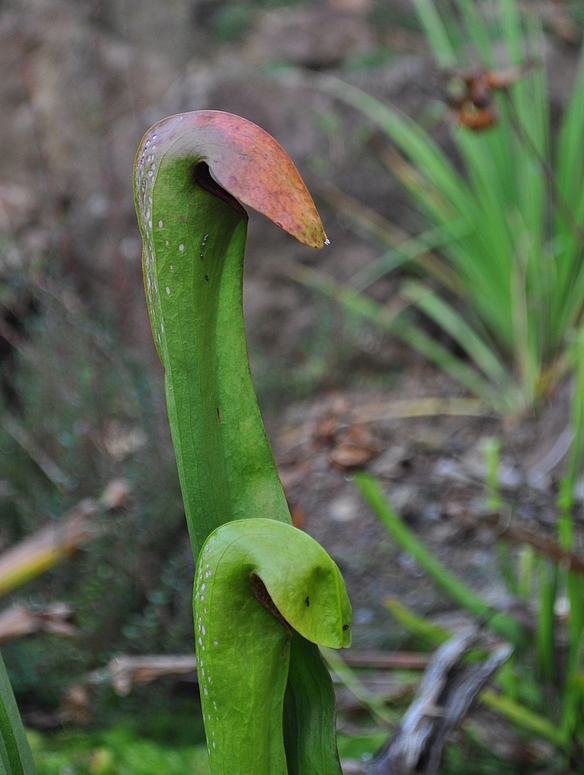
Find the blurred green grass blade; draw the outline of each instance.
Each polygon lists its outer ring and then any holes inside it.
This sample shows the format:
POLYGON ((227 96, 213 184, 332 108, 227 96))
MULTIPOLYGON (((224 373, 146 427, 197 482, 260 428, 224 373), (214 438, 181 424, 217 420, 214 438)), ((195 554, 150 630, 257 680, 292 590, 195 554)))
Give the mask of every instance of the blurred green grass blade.
POLYGON ((36 770, 9 679, 0 653, 0 761, 6 775, 37 775, 36 770))
MULTIPOLYGON (((512 327, 514 342, 513 350, 516 370, 518 374, 518 381, 522 386, 528 405, 533 401, 537 392, 537 384, 540 373, 541 362, 539 347, 541 343, 538 338, 534 338, 531 311, 529 305, 526 271, 527 264, 526 249, 520 239, 516 249, 516 258, 511 278, 512 318, 512 327)), ((521 231, 521 223, 517 222, 517 229, 521 231)))
POLYGON ((462 202, 456 203, 443 188, 446 180, 435 179, 426 174, 427 170, 422 173, 414 159, 406 160, 406 151, 402 149, 403 153, 394 150, 383 158, 390 171, 409 193, 414 203, 418 205, 420 211, 432 223, 442 227, 458 217, 465 219, 477 216, 476 203, 462 202), (474 205, 472 212, 467 212, 470 204, 474 205), (464 204, 464 211, 460 211, 460 204, 464 204))
MULTIPOLYGON (((429 623, 393 598, 385 599, 385 605, 399 623, 403 626, 413 635, 424 641, 431 647, 436 648, 448 640, 453 637, 453 633, 436 625, 429 623)), ((470 662, 485 659, 487 654, 484 649, 473 647, 466 652, 465 660, 470 662)))
POLYGON ((493 273, 500 272, 509 261, 510 254, 507 249, 513 244, 512 233, 507 222, 506 213, 509 203, 509 191, 505 189, 508 182, 505 172, 499 169, 497 161, 506 138, 501 137, 504 128, 497 125, 488 136, 473 132, 463 127, 456 128, 454 132, 457 147, 463 158, 470 177, 473 193, 480 205, 480 220, 473 224, 475 234, 487 246, 498 246, 499 250, 493 252, 491 263, 484 265, 484 269, 493 273))
POLYGON ((574 437, 571 448, 568 475, 573 484, 575 485, 582 458, 582 445, 584 441, 584 326, 581 326, 577 333, 574 351, 576 371, 576 376, 571 409, 574 437))
POLYGON ((393 726, 396 722, 396 715, 387 708, 382 700, 374 694, 361 682, 353 669, 348 665, 344 661, 333 648, 320 647, 320 650, 328 666, 338 677, 341 681, 351 692, 369 711, 373 717, 384 725, 389 725, 393 726))
POLYGON ((360 270, 351 277, 350 284, 355 290, 362 291, 386 274, 408 262, 414 263, 423 254, 445 245, 455 239, 459 238, 468 233, 468 229, 465 223, 459 221, 428 229, 419 235, 411 238, 388 250, 375 261, 360 270))
POLYGON ((473 393, 496 411, 504 411, 508 407, 509 395, 502 394, 473 368, 452 353, 451 351, 421 329, 410 322, 397 319, 393 324, 390 330, 404 342, 421 354, 473 393))
POLYGON ((545 558, 540 558, 538 565, 538 575, 539 585, 536 634, 535 641, 537 663, 540 674, 549 681, 554 681, 556 672, 555 655, 555 613, 554 609, 556 598, 558 578, 558 568, 557 563, 551 563, 545 558))
POLYGON ((486 437, 481 444, 481 450, 485 471, 484 478, 485 486, 486 504, 488 511, 497 512, 503 507, 503 501, 501 497, 499 485, 499 474, 501 443, 500 439, 495 437, 486 437))
POLYGON ((516 0, 498 0, 498 6, 500 14, 500 22, 502 34, 508 50, 508 57, 511 64, 516 65, 521 63, 523 58, 523 50, 522 46, 524 38, 520 14, 516 0))
MULTIPOLYGON (((530 281, 536 285, 541 280, 546 291, 549 286, 545 274, 546 264, 542 259, 541 253, 547 239, 546 224, 550 219, 551 214, 550 207, 551 203, 550 186, 555 185, 549 178, 551 167, 549 140, 549 120, 547 87, 545 67, 538 63, 516 81, 510 88, 516 90, 517 119, 520 125, 521 142, 524 164, 521 175, 518 179, 519 187, 519 205, 531 242, 529 254, 533 259, 528 266, 530 281)), ((531 47, 538 52, 543 52, 545 45, 541 28, 534 16, 528 24, 527 40, 531 47)))
MULTIPOLYGON (((510 279, 513 269, 514 243, 507 217, 507 207, 503 181, 499 180, 495 161, 500 155, 500 148, 506 146, 500 141, 492 152, 490 149, 492 135, 484 136, 460 127, 453 134, 470 174, 471 194, 474 200, 473 212, 463 214, 463 228, 468 235, 445 246, 444 251, 459 275, 467 295, 466 302, 476 306, 488 326, 511 352, 514 345, 510 333, 512 326, 510 289, 510 279)), ((426 185, 415 170, 405 168, 405 164, 394 163, 391 168, 416 199, 431 221, 440 227, 451 216, 441 203, 443 190, 426 185)), ((508 171, 511 163, 502 168, 508 171)))
POLYGON ((533 547, 527 545, 519 547, 517 560, 518 566, 518 571, 517 594, 525 600, 530 600, 532 593, 534 572, 534 568, 536 557, 533 547))
POLYGON ((514 619, 507 615, 496 612, 479 596, 471 590, 459 579, 454 576, 442 565, 410 530, 391 507, 377 480, 365 473, 357 473, 354 479, 356 486, 365 500, 380 519, 402 550, 407 551, 429 575, 435 583, 452 597, 457 602, 478 618, 488 621, 488 625, 516 645, 526 645, 526 634, 514 619))
MULTIPOLYGON (((484 690, 479 697, 483 702, 523 728, 528 730, 556 743, 564 740, 561 731, 546 719, 532 712, 509 696, 509 692, 517 693, 517 677, 513 675, 512 662, 508 660, 497 673, 497 683, 505 688, 506 696, 501 696, 490 690, 484 690)), ((432 645, 437 646, 449 639, 451 634, 439 627, 428 623, 422 618, 417 616, 394 599, 388 599, 385 604, 398 621, 413 634, 424 639, 432 645)), ((468 654, 468 658, 485 659, 485 653, 479 649, 473 649, 468 654)), ((574 680, 578 692, 582 695, 584 684, 584 675, 580 681, 574 680)))
POLYGON ((467 35, 466 37, 471 40, 479 57, 480 62, 488 68, 494 67, 494 59, 492 53, 492 44, 485 19, 480 16, 477 9, 477 5, 474 1, 464 0, 457 0, 456 4, 463 20, 467 35))
POLYGON ((359 759, 363 761, 367 758, 373 757, 386 741, 388 736, 387 732, 381 732, 377 731, 372 733, 356 734, 353 731, 344 733, 341 730, 338 734, 338 746, 340 759, 359 759))
POLYGON ((498 694, 490 689, 484 689, 479 696, 483 703, 502 714, 510 721, 520 728, 544 738, 560 749, 565 751, 567 747, 567 741, 562 731, 547 719, 533 712, 525 706, 498 694))
POLYGON ((573 734, 580 719, 580 693, 577 687, 573 684, 572 679, 577 673, 580 666, 582 650, 582 634, 584 630, 584 580, 568 571, 566 582, 566 587, 570 608, 568 627, 568 651, 565 672, 561 726, 562 730, 566 736, 573 734))
MULTIPOLYGON (((496 195, 495 187, 489 181, 485 181, 482 175, 472 177, 478 209, 478 217, 473 226, 472 236, 463 242, 465 250, 455 253, 447 251, 453 258, 458 273, 464 280, 464 285, 470 307, 477 305, 492 330, 509 330, 511 320, 510 297, 509 290, 513 264, 514 244, 510 231, 506 223, 506 214, 501 207, 501 201, 496 195)), ((487 167, 491 164, 487 159, 471 166, 471 174, 474 166, 487 167)))
POLYGON ((554 270, 552 277, 554 284, 554 291, 550 298, 550 340, 559 349, 565 342, 567 333, 569 334, 582 310, 584 294, 584 265, 581 260, 584 242, 580 234, 574 235, 574 228, 570 228, 571 233, 565 238, 559 235, 557 240, 569 241, 560 253, 553 256, 554 270))
POLYGON ((516 673, 516 659, 513 653, 510 658, 503 664, 497 673, 496 682, 499 687, 506 698, 513 701, 517 701, 519 692, 518 677, 516 673))
POLYGON ((403 284, 400 291, 402 295, 442 328, 469 355, 471 359, 496 386, 506 386, 509 381, 507 369, 494 352, 454 308, 422 283, 411 281, 403 284))
POLYGON ((516 594, 517 588, 517 582, 515 576, 514 567, 511 558, 509 548, 504 541, 499 540, 495 542, 494 548, 496 553, 499 570, 507 588, 511 594, 516 594))
POLYGON ((424 29, 425 34, 429 42, 440 67, 445 70, 455 67, 457 63, 457 58, 449 38, 448 32, 437 10, 433 0, 414 0, 414 4, 420 21, 424 29))
MULTIPOLYGON (((572 353, 575 363, 575 377, 571 407, 571 420, 573 435, 567 469, 561 481, 558 498, 559 514, 558 525, 559 541, 562 548, 572 550, 574 542, 574 525, 573 520, 574 490, 582 458, 582 444, 584 436, 584 326, 581 326, 577 333, 572 353)), ((582 635, 584 631, 584 579, 569 571, 566 578, 566 588, 570 609, 568 624, 568 650, 565 673, 565 681, 561 724, 563 732, 567 735, 574 734, 580 718, 580 692, 571 680, 579 670, 582 653, 582 635)))
POLYGON ((584 123, 584 46, 581 51, 577 75, 572 91, 571 97, 562 119, 557 139, 556 160, 556 183, 561 196, 568 202, 581 201, 584 196, 584 190, 582 183, 584 172, 584 155, 582 151, 582 127, 584 123))
POLYGON ((567 469, 560 482, 558 498, 558 505, 560 513, 559 527, 561 531, 559 538, 562 548, 571 550, 573 543, 572 511, 574 504, 574 489, 579 471, 582 458, 582 446, 584 439, 584 326, 581 325, 577 333, 571 355, 574 361, 575 371, 575 379, 571 404, 571 423, 573 431, 573 439, 571 443, 567 469))
POLYGON ((395 598, 389 598, 384 601, 384 604, 397 621, 413 635, 421 639, 431 646, 436 647, 447 641, 451 637, 451 633, 445 629, 427 622, 423 617, 418 616, 409 609, 404 606, 395 598))
POLYGON ((460 278, 462 289, 459 295, 464 304, 470 307, 506 354, 513 355, 512 311, 511 306, 509 273, 506 267, 494 274, 490 269, 485 269, 485 262, 489 260, 494 264, 496 246, 490 248, 482 240, 482 235, 477 233, 474 239, 461 240, 460 244, 451 243, 445 247, 443 252, 450 258, 460 278), (461 268, 465 259, 468 264, 470 255, 476 266, 461 268))
POLYGON ((442 193, 445 198, 458 213, 470 217, 474 211, 472 196, 464 179, 455 169, 448 158, 427 132, 418 124, 395 108, 390 107, 358 88, 330 75, 319 74, 310 78, 309 83, 326 93, 355 108, 367 116, 382 129, 415 164, 418 169, 423 171, 423 176, 442 193))
POLYGON ((336 282, 326 275, 310 268, 303 267, 297 269, 292 276, 300 282, 334 299, 343 306, 345 310, 381 327, 390 333, 396 336, 454 378, 458 382, 483 400, 497 412, 504 411, 508 406, 509 396, 500 392, 473 368, 457 357, 448 349, 409 320, 404 319, 404 313, 391 313, 387 308, 344 285, 336 282))

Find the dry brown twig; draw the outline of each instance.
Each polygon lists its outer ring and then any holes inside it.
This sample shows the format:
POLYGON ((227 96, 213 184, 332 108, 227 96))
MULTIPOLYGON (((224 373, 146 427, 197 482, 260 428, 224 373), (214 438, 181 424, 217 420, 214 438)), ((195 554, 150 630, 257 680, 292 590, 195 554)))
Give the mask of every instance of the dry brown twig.
POLYGON ((439 647, 432 658, 415 698, 402 720, 396 732, 369 770, 369 775, 436 775, 444 747, 452 730, 464 720, 478 694, 488 680, 510 655, 513 649, 508 643, 498 647, 483 661, 464 665, 463 658, 478 641, 480 632, 476 626, 470 626, 439 647))
POLYGON ((99 499, 89 498, 82 500, 59 520, 41 529, 1 555, 0 560, 0 597, 38 575, 73 553, 82 545, 99 533, 99 528, 94 518, 99 512, 117 508, 122 505, 129 492, 129 484, 124 480, 115 480, 109 483, 99 499))
POLYGON ((49 632, 68 637, 76 637, 79 633, 78 628, 71 623, 73 607, 63 602, 55 602, 46 606, 34 607, 19 603, 14 604, 0 613, 0 644, 12 639, 35 633, 39 631, 49 632))

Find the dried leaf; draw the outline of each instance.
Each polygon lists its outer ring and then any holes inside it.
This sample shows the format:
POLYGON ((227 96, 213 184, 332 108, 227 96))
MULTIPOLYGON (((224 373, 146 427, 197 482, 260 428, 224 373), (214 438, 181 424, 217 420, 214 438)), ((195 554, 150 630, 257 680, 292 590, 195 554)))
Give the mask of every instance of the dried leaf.
POLYGON ((376 439, 369 429, 364 426, 356 425, 351 425, 335 438, 334 446, 330 453, 330 459, 334 465, 343 468, 349 468, 361 466, 384 448, 376 439))
POLYGON ((67 637, 75 637, 79 635, 79 630, 71 622, 73 611, 72 607, 65 603, 57 602, 41 608, 36 608, 20 604, 16 604, 0 613, 0 643, 40 631, 47 631, 67 637))

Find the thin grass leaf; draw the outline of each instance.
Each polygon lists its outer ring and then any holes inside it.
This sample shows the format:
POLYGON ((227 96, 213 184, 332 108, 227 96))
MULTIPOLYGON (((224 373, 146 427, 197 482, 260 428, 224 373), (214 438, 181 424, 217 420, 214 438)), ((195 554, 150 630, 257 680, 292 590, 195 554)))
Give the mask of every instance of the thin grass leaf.
MULTIPOLYGON (((501 444, 499 438, 486 438, 481 446, 485 471, 485 488, 486 506, 489 511, 494 513, 499 512, 504 508, 499 486, 499 472, 501 444)), ((502 539, 494 543, 500 571, 508 590, 513 594, 518 594, 518 586, 510 553, 509 548, 502 539)), ((506 668, 508 673, 511 668, 506 668)))
MULTIPOLYGON (((511 306, 513 322, 513 327, 515 366, 528 404, 532 403, 536 393, 536 385, 539 372, 539 360, 533 350, 528 303, 526 291, 526 268, 527 260, 525 254, 526 249, 520 242, 517 246, 516 258, 511 278, 511 291, 512 301, 511 306)), ((515 220, 520 230, 519 215, 515 220)))
POLYGON ((436 294, 428 287, 418 282, 405 282, 400 289, 401 295, 411 302, 426 315, 440 326, 467 353, 478 368, 482 370, 486 377, 499 387, 505 389, 510 379, 506 368, 492 348, 481 339, 476 332, 453 307, 436 294))
POLYGON ((409 609, 404 606, 395 598, 387 598, 384 603, 386 607, 398 622, 412 634, 425 642, 431 646, 436 647, 447 641, 453 635, 448 630, 428 622, 422 617, 418 616, 409 609))
POLYGON ((468 0, 457 0, 456 4, 463 20, 468 40, 472 41, 480 60, 485 66, 490 68, 494 66, 494 60, 492 52, 492 44, 485 21, 478 13, 476 3, 468 0))
MULTIPOLYGON (((431 647, 436 648, 452 638, 454 634, 447 630, 436 625, 430 623, 407 608, 393 598, 389 598, 385 600, 385 605, 399 623, 403 626, 413 635, 419 638, 431 647)), ((471 662, 476 661, 482 661, 488 657, 488 652, 479 647, 473 647, 468 650, 465 655, 465 661, 471 662)))
POLYGON ((333 298, 343 306, 347 312, 354 314, 382 328, 400 339, 448 374, 498 412, 505 411, 509 408, 504 402, 508 400, 508 396, 501 394, 473 368, 467 364, 409 320, 405 319, 403 308, 397 311, 391 311, 387 308, 323 274, 307 267, 299 267, 291 274, 295 279, 309 287, 333 298))
POLYGON ((568 624, 568 651, 566 665, 561 724, 562 730, 566 736, 573 734, 580 719, 580 692, 571 682, 572 677, 577 673, 581 663, 582 645, 582 636, 584 629, 584 580, 572 573, 568 573, 566 581, 566 589, 570 606, 570 612, 568 624))
POLYGON ((584 196, 581 183, 584 173, 584 156, 582 152, 582 127, 584 123, 584 47, 580 55, 577 73, 570 100, 563 115, 558 135, 556 155, 556 183, 559 192, 567 202, 576 201, 581 201, 584 196))
POLYGON ((497 674, 497 685, 501 688, 502 692, 506 699, 517 702, 519 693, 519 681, 516 670, 517 659, 513 653, 510 658, 502 665, 497 674))
POLYGON ((458 174, 447 157, 426 131, 410 118, 396 109, 387 106, 360 89, 330 75, 318 74, 308 80, 317 88, 352 106, 367 116, 382 129, 415 164, 418 169, 423 171, 429 183, 437 188, 460 216, 466 214, 469 218, 473 211, 473 203, 471 194, 462 176, 458 174))
POLYGON ((567 469, 560 482, 558 501, 560 516, 558 525, 560 533, 559 537, 562 548, 570 550, 573 544, 573 528, 571 515, 574 504, 574 489, 579 471, 582 457, 582 447, 584 439, 584 326, 580 326, 573 349, 573 357, 575 361, 575 380, 571 405, 571 423, 573 431, 573 439, 571 443, 567 469))
POLYGON ((499 485, 499 474, 501 443, 499 439, 491 437, 484 439, 481 445, 481 450, 483 458, 485 470, 485 483, 486 505, 489 511, 496 512, 500 511, 503 506, 499 485))
POLYGON ((518 553, 517 594, 525 600, 530 600, 532 595, 534 570, 536 556, 534 548, 529 545, 520 547, 518 553))
MULTIPOLYGON (((370 237, 398 251, 405 248, 409 240, 424 239, 423 234, 413 238, 403 229, 332 184, 328 183, 320 188, 320 195, 338 210, 350 218, 360 230, 364 230, 370 237)), ((458 279, 450 267, 434 253, 427 250, 415 255, 415 263, 423 271, 433 278, 444 288, 455 295, 460 295, 460 289, 458 279)), ((436 230, 431 229, 428 233, 430 239, 431 234, 443 234, 445 242, 448 233, 453 241, 463 236, 466 225, 461 221, 447 221, 436 230)), ((391 250, 379 259, 384 261, 391 250)))
POLYGON ((375 261, 360 270, 351 277, 350 284, 355 290, 362 291, 382 277, 397 268, 409 262, 414 263, 424 254, 446 245, 454 239, 458 239, 468 233, 467 226, 459 221, 454 223, 429 229, 416 237, 411 238, 392 248, 387 251, 375 261))
POLYGON ((486 705, 502 714, 519 728, 535 734, 547 740, 561 750, 567 751, 568 747, 567 741, 562 731, 547 719, 533 712, 526 707, 501 695, 490 689, 484 689, 479 696, 481 701, 486 705))
POLYGON ((509 62, 514 65, 522 64, 524 53, 523 48, 524 38, 521 20, 517 3, 513 0, 498 0, 498 7, 500 15, 500 26, 504 40, 507 46, 509 62))
MULTIPOLYGON (((465 205, 465 212, 459 212, 443 187, 441 180, 433 180, 426 174, 427 170, 422 173, 415 161, 406 159, 407 153, 404 149, 400 148, 403 154, 394 149, 383 152, 382 159, 391 171, 409 193, 413 201, 427 218, 438 225, 445 225, 459 217, 468 218, 468 201, 465 205)), ((389 138, 398 144, 393 138, 389 138)))
POLYGON ((555 605, 558 582, 558 565, 542 557, 538 564, 538 603, 535 638, 536 656, 537 665, 541 676, 548 681, 554 681, 556 677, 555 644, 555 605))
POLYGON ((332 649, 321 647, 321 652, 330 670, 334 672, 342 682, 379 723, 385 726, 394 726, 397 721, 397 716, 385 706, 383 700, 377 697, 361 682, 353 669, 332 649))
POLYGON ((414 0, 414 4, 425 32, 440 67, 445 70, 452 68, 456 65, 457 61, 456 55, 449 38, 448 32, 440 17, 432 0, 414 0))
POLYGON ((513 352, 512 320, 509 291, 510 282, 503 283, 502 279, 509 275, 503 269, 495 278, 490 269, 486 271, 479 266, 479 258, 486 264, 486 253, 495 254, 478 240, 483 238, 477 234, 474 239, 462 240, 444 247, 443 252, 457 269, 465 262, 469 263, 469 256, 473 256, 478 266, 457 272, 463 289, 459 294, 460 298, 474 313, 476 318, 481 319, 482 325, 498 343, 501 350, 510 356, 513 352))
POLYGON ((365 473, 357 473, 354 480, 357 487, 363 497, 383 523, 402 550, 409 552, 435 583, 439 586, 457 602, 474 615, 488 622, 489 626, 516 645, 525 645, 526 641, 525 633, 515 620, 507 615, 496 612, 478 595, 471 590, 459 579, 455 577, 438 561, 409 529, 390 506, 377 480, 365 473))
MULTIPOLYGON (((584 699, 584 674, 580 673, 575 673, 565 687, 568 691, 576 693, 578 698, 578 702, 581 704, 584 699)), ((584 731, 581 724, 577 724, 573 731, 573 734, 581 749, 584 749, 584 731)))
POLYGON ((0 653, 0 765, 3 769, 2 775, 37 775, 36 770, 9 679, 0 653))
MULTIPOLYGON (((497 684, 506 692, 504 697, 488 690, 483 690, 486 694, 481 693, 480 697, 483 702, 497 710, 513 721, 517 721, 517 714, 521 713, 525 706, 519 705, 514 697, 518 694, 517 678, 513 673, 513 657, 505 663, 497 673, 497 684)), ((450 633, 442 628, 430 624, 400 604, 397 600, 391 598, 385 601, 386 606, 399 622, 413 634, 427 641, 431 645, 436 647, 445 642, 451 637, 450 633)), ((551 735, 554 739, 560 739, 561 733, 544 718, 525 709, 527 713, 527 730, 536 731, 548 740, 551 735)), ((471 658, 485 659, 485 652, 479 649, 473 649, 467 656, 471 658)), ((575 682, 580 693, 583 694, 584 676, 580 682, 575 682)))
POLYGON ((509 547, 501 540, 495 542, 495 548, 499 570, 506 586, 508 590, 511 594, 517 594, 517 581, 509 547))
MULTIPOLYGON (((580 467, 584 434, 584 326, 578 332, 574 348, 574 353, 576 360, 576 376, 571 407, 571 422, 574 435, 571 445, 567 470, 562 478, 558 497, 559 515, 558 526, 559 542, 563 549, 572 550, 574 542, 574 529, 572 512, 574 504, 574 491, 575 483, 580 467)), ((568 624, 568 650, 565 673, 565 684, 561 724, 564 733, 568 735, 574 732, 579 719, 579 690, 570 682, 579 669, 582 650, 582 635, 584 631, 584 580, 571 572, 567 572, 566 587, 570 608, 570 614, 568 624)))

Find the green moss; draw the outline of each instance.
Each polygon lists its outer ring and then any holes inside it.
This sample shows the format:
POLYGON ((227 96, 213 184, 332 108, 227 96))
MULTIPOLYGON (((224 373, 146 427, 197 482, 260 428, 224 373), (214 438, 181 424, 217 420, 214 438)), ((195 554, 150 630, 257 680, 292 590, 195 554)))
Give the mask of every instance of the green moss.
POLYGON ((138 735, 129 725, 121 724, 100 732, 89 732, 68 731, 50 735, 28 732, 29 740, 39 775, 161 775, 209 775, 206 745, 172 745, 138 735))

